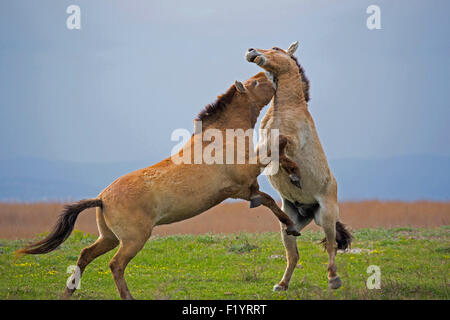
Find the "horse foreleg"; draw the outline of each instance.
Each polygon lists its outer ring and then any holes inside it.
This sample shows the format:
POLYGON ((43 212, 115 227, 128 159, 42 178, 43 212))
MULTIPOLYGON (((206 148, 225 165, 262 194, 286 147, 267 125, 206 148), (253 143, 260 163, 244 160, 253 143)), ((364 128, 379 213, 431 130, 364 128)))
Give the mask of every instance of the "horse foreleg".
POLYGON ((260 206, 262 203, 262 198, 260 194, 259 193, 259 185, 257 181, 255 181, 250 187, 250 208, 254 208, 260 206))
POLYGON ((299 236, 301 235, 297 228, 295 224, 287 214, 280 209, 273 198, 269 195, 261 191, 258 191, 258 194, 261 196, 262 204, 263 205, 268 208, 275 214, 279 221, 285 225, 286 227, 285 231, 288 235, 299 236))
POLYGON ((299 188, 302 188, 300 175, 300 171, 297 164, 286 156, 286 150, 287 146, 291 143, 291 140, 287 137, 283 135, 279 135, 279 161, 281 168, 285 170, 288 174, 292 184, 293 184, 299 188))
POLYGON ((281 168, 285 170, 288 173, 291 183, 297 187, 301 189, 302 187, 299 168, 295 162, 288 158, 285 154, 281 154, 279 159, 281 168))

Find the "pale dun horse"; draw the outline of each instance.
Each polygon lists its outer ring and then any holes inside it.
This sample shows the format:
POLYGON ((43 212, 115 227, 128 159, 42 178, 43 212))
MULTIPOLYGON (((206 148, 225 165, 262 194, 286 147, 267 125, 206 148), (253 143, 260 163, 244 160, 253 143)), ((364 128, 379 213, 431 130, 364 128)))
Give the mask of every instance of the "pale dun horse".
MULTIPOLYGON (((130 261, 143 247, 150 236, 153 228, 158 225, 167 224, 186 219, 198 215, 228 198, 236 198, 252 201, 252 206, 263 205, 269 208, 286 227, 285 232, 293 236, 300 235, 291 219, 280 209, 272 198, 259 190, 257 179, 263 168, 261 163, 251 164, 248 144, 246 144, 245 164, 194 164, 194 151, 190 163, 175 164, 170 157, 152 166, 128 174, 119 178, 100 193, 96 199, 83 200, 75 204, 66 206, 51 233, 45 238, 18 251, 18 254, 43 254, 54 250, 68 238, 74 227, 78 214, 85 209, 97 206, 96 217, 99 233, 99 237, 94 244, 82 250, 73 274, 66 289, 63 298, 69 298, 76 289, 75 284, 89 263, 99 256, 119 246, 118 250, 109 264, 116 285, 122 299, 133 299, 124 277, 125 268, 130 261)), ((237 82, 213 103, 209 105, 199 114, 198 118, 203 124, 203 131, 210 129, 218 130, 225 136, 226 129, 253 129, 261 109, 270 102, 274 93, 273 83, 261 72, 243 83, 237 82)), ((195 141, 202 143, 204 148, 212 142, 204 141, 200 134, 195 134, 180 152, 181 158, 184 151, 193 149, 195 141)), ((289 164, 289 160, 282 154, 287 140, 280 136, 280 163, 289 164)), ((299 175, 292 164, 287 169, 291 175, 299 175)), ((226 145, 235 141, 227 141, 223 148, 223 154, 226 155, 226 145)))
MULTIPOLYGON (((293 54, 298 46, 298 42, 294 42, 286 52, 278 47, 266 50, 250 48, 246 53, 246 59, 264 69, 273 80, 276 86, 276 91, 271 106, 261 122, 261 129, 279 129, 279 133, 287 138, 289 142, 285 154, 296 163, 301 173, 301 189, 293 186, 287 173, 283 170, 279 170, 277 174, 268 176, 269 181, 282 197, 282 209, 296 224, 300 231, 314 219, 317 225, 321 226, 326 234, 323 242, 328 253, 328 279, 329 287, 333 289, 339 288, 342 282, 337 273, 335 258, 338 249, 346 249, 350 244, 352 236, 339 220, 339 209, 337 199, 337 183, 329 167, 312 118, 308 110, 307 103, 309 99, 309 82, 293 54)), ((279 283, 274 286, 275 291, 288 289, 289 283, 294 270, 299 259, 296 238, 289 235, 282 229, 281 233, 287 256, 287 266, 283 277, 279 283)))

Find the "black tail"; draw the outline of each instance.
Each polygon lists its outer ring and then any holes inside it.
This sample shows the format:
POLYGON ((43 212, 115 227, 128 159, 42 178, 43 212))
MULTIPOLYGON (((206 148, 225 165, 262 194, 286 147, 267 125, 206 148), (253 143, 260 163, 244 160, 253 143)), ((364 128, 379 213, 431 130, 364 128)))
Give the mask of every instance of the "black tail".
POLYGON ((82 200, 74 204, 65 206, 50 234, 45 238, 35 243, 30 244, 24 248, 20 249, 15 253, 19 255, 24 254, 42 254, 50 252, 59 247, 70 235, 73 230, 78 215, 85 209, 93 207, 102 207, 102 200, 98 199, 90 199, 86 200, 82 200))
POLYGON ((338 221, 337 220, 336 227, 336 241, 338 245, 338 249, 344 250, 350 247, 353 237, 349 230, 347 229, 345 225, 338 221))
MULTIPOLYGON (((350 247, 353 237, 351 233, 346 227, 345 225, 338 221, 336 223, 336 240, 338 247, 338 249, 343 250, 344 250, 350 247)), ((324 246, 326 249, 327 242, 325 237, 321 242, 324 246)))

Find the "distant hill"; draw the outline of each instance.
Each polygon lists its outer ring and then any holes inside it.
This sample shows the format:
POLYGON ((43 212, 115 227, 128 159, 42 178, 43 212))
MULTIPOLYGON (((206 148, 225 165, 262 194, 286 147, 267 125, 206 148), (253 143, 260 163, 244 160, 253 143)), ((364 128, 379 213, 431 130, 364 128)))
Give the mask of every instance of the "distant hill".
MULTIPOLYGON (((347 159, 331 160, 330 164, 338 182, 340 200, 365 200, 369 199, 410 201, 415 200, 436 200, 443 201, 450 200, 450 157, 428 156, 402 156, 383 159, 347 159)), ((89 197, 94 197, 115 179, 128 172, 150 165, 156 161, 143 162, 98 164, 55 161, 24 157, 0 160, 0 201, 32 201, 73 200, 89 197)), ((261 188, 275 197, 280 198, 264 177, 259 177, 261 188)))

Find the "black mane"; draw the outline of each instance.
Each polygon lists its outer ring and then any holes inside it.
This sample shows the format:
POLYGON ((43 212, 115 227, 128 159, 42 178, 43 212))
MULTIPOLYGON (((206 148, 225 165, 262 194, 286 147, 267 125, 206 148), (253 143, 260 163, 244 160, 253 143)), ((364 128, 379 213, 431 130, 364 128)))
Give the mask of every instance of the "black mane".
POLYGON ((309 80, 306 76, 304 70, 300 64, 299 63, 296 57, 292 56, 291 57, 296 63, 300 73, 303 84, 303 93, 306 101, 307 103, 310 99, 309 93, 310 85, 309 80))
POLYGON ((232 100, 236 92, 236 88, 233 84, 225 93, 219 96, 218 96, 217 100, 207 105, 198 115, 196 119, 196 120, 203 121, 210 119, 216 115, 221 113, 232 100))

